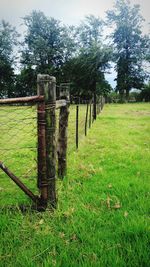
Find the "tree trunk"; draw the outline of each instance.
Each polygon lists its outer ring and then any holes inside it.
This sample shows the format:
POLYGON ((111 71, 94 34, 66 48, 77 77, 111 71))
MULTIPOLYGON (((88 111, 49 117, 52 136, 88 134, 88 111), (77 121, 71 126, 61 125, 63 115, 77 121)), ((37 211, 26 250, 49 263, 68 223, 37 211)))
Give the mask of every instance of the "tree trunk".
POLYGON ((120 90, 119 93, 120 99, 120 103, 124 103, 125 101, 125 99, 124 90, 120 90))
POLYGON ((129 100, 129 89, 127 89, 126 92, 126 102, 130 101, 129 100))
POLYGON ((96 101, 97 103, 96 98, 96 82, 94 82, 93 85, 93 89, 94 93, 93 98, 94 96, 93 101, 94 99, 93 108, 93 120, 96 120, 97 115, 96 108, 96 101))

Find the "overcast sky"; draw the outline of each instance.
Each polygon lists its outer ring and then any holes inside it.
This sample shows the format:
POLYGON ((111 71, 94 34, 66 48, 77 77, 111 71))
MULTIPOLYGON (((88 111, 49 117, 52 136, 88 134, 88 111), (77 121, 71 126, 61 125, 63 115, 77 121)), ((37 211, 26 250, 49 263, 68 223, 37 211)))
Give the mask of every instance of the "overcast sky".
MULTIPOLYGON (((22 22, 21 18, 28 14, 33 10, 40 10, 44 12, 47 16, 51 16, 56 18, 60 20, 66 24, 77 24, 85 15, 92 14, 104 18, 106 10, 113 8, 113 0, 0 0, 0 19, 4 19, 14 25, 18 28, 22 22)), ((140 4, 141 8, 141 12, 146 21, 145 29, 148 28, 149 17, 150 9, 150 0, 131 0, 131 4, 140 4)))
MULTIPOLYGON (((0 0, 0 20, 3 19, 9 22, 14 26, 16 26, 18 31, 20 32, 25 29, 21 25, 23 22, 21 18, 28 14, 33 10, 40 10, 44 12, 47 16, 55 18, 61 20, 65 24, 71 25, 72 24, 78 24, 85 16, 89 14, 93 14, 101 18, 105 18, 105 13, 108 9, 112 9, 114 1, 112 0, 0 0)), ((150 4, 150 0, 131 0, 131 4, 140 4, 141 8, 141 13, 145 20, 143 32, 148 33, 149 28, 148 24, 149 22, 150 4)), ((109 76, 110 83, 114 77, 109 76)))

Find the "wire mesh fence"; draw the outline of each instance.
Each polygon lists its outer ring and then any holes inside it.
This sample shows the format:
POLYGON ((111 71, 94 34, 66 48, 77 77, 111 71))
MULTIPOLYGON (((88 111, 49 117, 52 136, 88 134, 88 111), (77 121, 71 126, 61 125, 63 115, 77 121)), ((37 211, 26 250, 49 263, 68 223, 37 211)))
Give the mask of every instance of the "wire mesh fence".
MULTIPOLYGON (((33 190, 37 192, 37 137, 37 105, 32 106, 8 105, 6 106, 0 106, 0 161, 4 163, 11 171, 13 173, 18 177, 33 190)), ((17 203, 20 197, 22 198, 24 194, 18 194, 18 189, 16 192, 16 185, 9 181, 7 175, 0 169, 0 179, 1 197, 6 194, 7 196, 7 201, 5 198, 5 202, 10 204, 17 203)))
MULTIPOLYGON (((56 199, 55 192, 56 164, 58 168, 58 177, 66 175, 66 161, 70 154, 80 147, 80 143, 87 134, 88 128, 92 126, 94 105, 93 100, 82 100, 82 103, 76 99, 74 104, 70 104, 68 100, 68 89, 66 85, 62 87, 59 93, 59 100, 56 102, 55 95, 55 87, 48 76, 40 76, 40 80, 39 87, 43 95, 44 90, 52 90, 51 100, 44 102, 40 107, 39 103, 23 104, 17 103, 6 105, 0 105, 0 162, 3 162, 11 171, 13 173, 32 188, 37 193, 39 189, 42 190, 40 198, 45 198, 47 202, 48 189, 50 193, 51 204, 55 204, 56 199), (57 157, 55 158, 55 153, 56 151, 57 157)), ((0 178, 1 182, 5 187, 6 174, 0 170, 0 178)), ((98 102, 96 108, 98 114, 103 106, 103 102, 102 98, 98 102)), ((11 198, 14 196, 10 194, 9 197, 11 198)), ((46 92, 46 98, 48 95, 46 92)))
MULTIPOLYGON (((20 177, 29 179, 36 178, 37 172, 37 167, 36 169, 37 161, 37 106, 28 106, 11 105, 7 106, 0 106, 0 158, 3 163, 4 161, 7 166, 20 177)), ((0 177, 3 175, 0 173, 0 177)))

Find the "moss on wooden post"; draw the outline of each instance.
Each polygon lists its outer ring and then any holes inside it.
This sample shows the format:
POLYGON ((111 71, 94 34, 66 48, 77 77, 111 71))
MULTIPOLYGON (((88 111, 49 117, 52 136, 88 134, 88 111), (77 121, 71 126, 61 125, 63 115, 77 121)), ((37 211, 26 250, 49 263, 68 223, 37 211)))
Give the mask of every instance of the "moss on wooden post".
POLYGON ((62 180, 66 174, 67 170, 67 135, 68 125, 69 109, 69 91, 67 87, 68 86, 60 88, 60 99, 65 99, 68 103, 66 106, 60 108, 59 121, 59 127, 58 146, 57 151, 58 157, 58 175, 62 180))

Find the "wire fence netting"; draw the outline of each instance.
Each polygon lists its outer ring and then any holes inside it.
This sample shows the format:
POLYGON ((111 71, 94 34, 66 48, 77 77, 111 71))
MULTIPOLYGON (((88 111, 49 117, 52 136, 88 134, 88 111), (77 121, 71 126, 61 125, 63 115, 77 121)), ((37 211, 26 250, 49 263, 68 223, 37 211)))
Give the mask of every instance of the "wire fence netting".
MULTIPOLYGON (((36 178, 37 174, 37 105, 31 106, 7 105, 5 106, 0 106, 0 161, 4 163, 14 174, 20 178, 30 179, 32 180, 36 178)), ((3 179, 6 175, 0 170, 0 178, 3 179)))
MULTIPOLYGON (((0 161, 4 163, 10 170, 13 173, 19 178, 36 190, 37 186, 38 164, 37 160, 38 156, 37 154, 38 148, 38 140, 37 105, 20 105, 0 105, 0 161)), ((69 107, 69 116, 67 134, 67 156, 69 157, 72 152, 76 151, 77 146, 76 142, 77 134, 77 105, 78 107, 78 139, 79 145, 85 135, 85 125, 87 110, 87 104, 71 104, 69 107)), ((60 112, 59 108, 56 112, 56 148, 57 146, 60 133, 59 126, 59 116, 60 112)), ((5 183, 6 179, 6 174, 0 169, 0 178, 3 185, 0 186, 7 186, 8 183, 5 183)), ((89 128, 90 118, 92 121, 92 112, 91 114, 88 112, 87 128, 89 128)), ((91 104, 91 110, 93 108, 91 104)))

